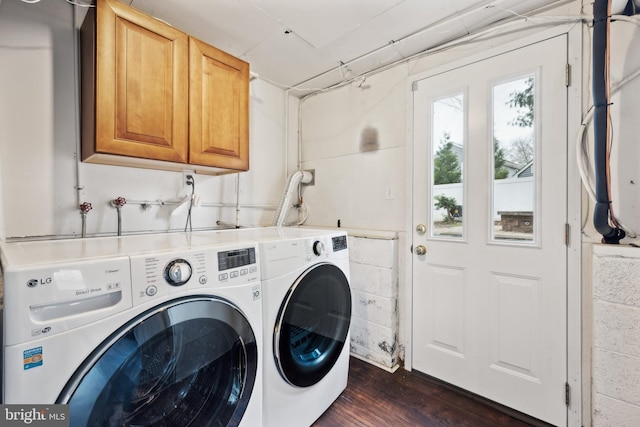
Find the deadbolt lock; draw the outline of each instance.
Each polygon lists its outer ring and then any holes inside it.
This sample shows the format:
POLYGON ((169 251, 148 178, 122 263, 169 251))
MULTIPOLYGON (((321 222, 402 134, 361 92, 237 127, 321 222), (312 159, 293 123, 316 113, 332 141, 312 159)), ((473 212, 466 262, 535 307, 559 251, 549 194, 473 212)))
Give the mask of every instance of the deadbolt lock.
POLYGON ((427 251, 427 248, 423 245, 419 245, 415 247, 415 253, 418 255, 425 255, 427 251))
POLYGON ((426 226, 422 224, 418 224, 416 227, 416 232, 420 235, 422 235, 426 233, 426 226))

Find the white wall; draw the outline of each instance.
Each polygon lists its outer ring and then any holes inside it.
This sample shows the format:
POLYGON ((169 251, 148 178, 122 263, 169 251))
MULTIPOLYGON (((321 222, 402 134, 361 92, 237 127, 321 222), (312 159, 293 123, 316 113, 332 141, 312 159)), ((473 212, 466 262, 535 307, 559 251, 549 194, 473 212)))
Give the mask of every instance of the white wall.
POLYGON ((36 10, 27 8, 24 2, 7 0, 0 4, 0 130, 0 158, 2 162, 2 183, 4 198, 4 215, 8 234, 13 230, 29 230, 30 235, 44 235, 54 227, 55 219, 62 207, 73 200, 73 149, 75 142, 73 66, 73 35, 70 29, 71 7, 55 8, 48 1, 36 10), (54 160, 59 162, 54 168, 54 160))
MULTIPOLYGON (((5 233, 2 237, 43 237, 80 236, 82 226, 79 204, 87 201, 94 207, 87 215, 87 236, 115 234, 117 230, 117 211, 109 202, 118 197, 124 197, 128 202, 122 209, 122 233, 130 233, 184 229, 187 212, 186 206, 173 211, 191 190, 183 184, 183 173, 77 163, 77 76, 75 70, 73 16, 72 7, 63 0, 51 0, 30 5, 19 0, 4 0, 0 5, 0 106, 0 158, 2 205, 5 233), (140 202, 155 202, 147 209, 143 209, 140 202)), ((192 225, 195 229, 216 227, 218 221, 236 225, 236 201, 240 204, 238 219, 241 226, 270 224, 284 184, 285 168, 285 91, 260 80, 251 81, 250 107, 250 172, 220 176, 196 175, 196 192, 200 197, 200 206, 192 211, 192 225)))
POLYGON ((405 205, 406 91, 407 67, 403 64, 389 71, 368 78, 361 87, 355 85, 308 98, 301 102, 302 126, 302 169, 316 169, 315 186, 305 187, 303 196, 310 212, 307 224, 318 226, 336 226, 339 219, 343 227, 365 229, 398 231, 404 228, 405 205))

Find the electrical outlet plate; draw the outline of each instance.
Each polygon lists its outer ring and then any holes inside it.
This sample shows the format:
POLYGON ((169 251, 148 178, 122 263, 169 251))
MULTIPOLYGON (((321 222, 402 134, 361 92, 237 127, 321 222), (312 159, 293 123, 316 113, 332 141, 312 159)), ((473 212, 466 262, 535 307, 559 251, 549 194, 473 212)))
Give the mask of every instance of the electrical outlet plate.
POLYGON ((388 200, 394 200, 395 198, 395 191, 392 185, 386 185, 385 188, 385 199, 388 200))
POLYGON ((195 179, 195 171, 193 170, 186 170, 186 169, 182 171, 182 186, 183 188, 187 187, 187 176, 190 175, 194 177, 195 179))

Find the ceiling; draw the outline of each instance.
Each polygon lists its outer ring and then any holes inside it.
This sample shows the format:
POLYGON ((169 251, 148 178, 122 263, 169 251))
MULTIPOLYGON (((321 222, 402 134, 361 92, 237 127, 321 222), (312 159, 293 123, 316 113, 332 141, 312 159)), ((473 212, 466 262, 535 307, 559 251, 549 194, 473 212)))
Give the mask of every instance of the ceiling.
POLYGON ((250 63, 252 72, 265 80, 285 88, 294 87, 307 89, 324 88, 479 30, 498 21, 527 13, 550 4, 563 4, 565 0, 190 0, 120 0, 250 63))

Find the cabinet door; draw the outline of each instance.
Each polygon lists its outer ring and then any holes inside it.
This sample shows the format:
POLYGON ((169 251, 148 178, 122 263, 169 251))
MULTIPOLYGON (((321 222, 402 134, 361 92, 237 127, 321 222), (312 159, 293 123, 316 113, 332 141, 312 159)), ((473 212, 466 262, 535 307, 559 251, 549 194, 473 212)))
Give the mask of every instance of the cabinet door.
POLYGON ((249 64, 190 36, 189 48, 190 62, 190 102, 189 106, 190 122, 190 163, 198 165, 213 166, 239 170, 249 170, 249 133, 248 124, 249 72, 249 64))
POLYGON ((104 0, 97 3, 97 23, 96 46, 97 50, 96 89, 96 152, 184 163, 188 162, 188 35, 115 0, 104 0))

